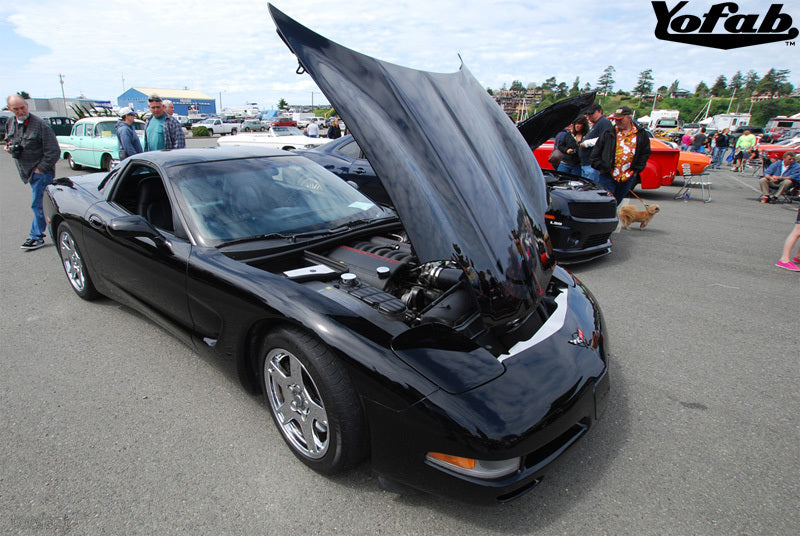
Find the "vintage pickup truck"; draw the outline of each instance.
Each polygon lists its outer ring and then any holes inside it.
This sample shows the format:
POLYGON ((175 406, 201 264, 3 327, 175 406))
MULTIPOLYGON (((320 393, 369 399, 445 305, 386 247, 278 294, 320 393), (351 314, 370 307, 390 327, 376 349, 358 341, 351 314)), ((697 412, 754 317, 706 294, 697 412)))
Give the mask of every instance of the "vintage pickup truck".
POLYGON ((193 127, 198 127, 203 126, 208 130, 210 135, 219 134, 219 135, 232 134, 236 134, 239 127, 239 123, 231 123, 225 122, 218 118, 209 118, 194 124, 193 127))

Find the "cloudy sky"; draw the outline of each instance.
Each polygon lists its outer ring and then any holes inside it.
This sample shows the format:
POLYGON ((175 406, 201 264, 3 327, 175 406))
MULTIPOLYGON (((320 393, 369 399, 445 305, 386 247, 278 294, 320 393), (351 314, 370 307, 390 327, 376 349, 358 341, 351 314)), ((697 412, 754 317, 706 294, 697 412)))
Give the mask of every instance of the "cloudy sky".
MULTIPOLYGON (((345 46, 386 61, 428 71, 453 72, 460 66, 459 56, 482 85, 498 89, 514 80, 539 84, 552 75, 571 86, 576 77, 594 86, 607 65, 615 67, 615 89, 632 90, 641 71, 652 68, 656 87, 679 80, 682 88, 693 90, 702 79, 710 87, 720 73, 730 78, 736 71, 753 69, 761 76, 771 68, 792 69, 789 81, 800 87, 800 68, 793 69, 800 55, 800 47, 780 42, 725 51, 657 40, 654 36, 656 18, 650 1, 538 0, 395 0, 387 3, 370 0, 273 0, 274 5, 313 30, 345 46)), ((63 87, 66 97, 85 96, 117 103, 117 97, 131 87, 187 88, 204 92, 231 108, 255 101, 263 108, 273 108, 282 97, 292 105, 328 102, 308 75, 296 76, 297 62, 276 34, 264 0, 188 0, 125 2, 114 0, 33 0, 26 2, 4 2, 0 9, 0 92, 3 96, 23 90, 35 97, 60 97, 62 90, 58 75, 63 75, 63 87)), ((762 1, 738 0, 739 13, 764 14, 769 4, 762 1)), ((690 0, 679 14, 704 14, 714 0, 690 0)), ((787 1, 782 8, 800 28, 800 1, 787 1)), ((669 8, 677 6, 678 0, 667 0, 669 8)))

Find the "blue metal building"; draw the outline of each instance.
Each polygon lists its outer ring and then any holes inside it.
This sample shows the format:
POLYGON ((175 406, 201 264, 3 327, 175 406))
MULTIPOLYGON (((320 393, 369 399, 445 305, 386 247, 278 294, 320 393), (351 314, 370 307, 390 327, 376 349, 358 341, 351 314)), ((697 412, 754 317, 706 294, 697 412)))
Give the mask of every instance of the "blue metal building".
POLYGON ((183 115, 195 115, 204 114, 211 115, 216 114, 216 103, 215 99, 199 91, 161 88, 132 87, 119 96, 117 100, 118 107, 131 106, 138 112, 149 112, 148 101, 149 96, 155 94, 163 99, 167 99, 173 102, 176 114, 183 115))

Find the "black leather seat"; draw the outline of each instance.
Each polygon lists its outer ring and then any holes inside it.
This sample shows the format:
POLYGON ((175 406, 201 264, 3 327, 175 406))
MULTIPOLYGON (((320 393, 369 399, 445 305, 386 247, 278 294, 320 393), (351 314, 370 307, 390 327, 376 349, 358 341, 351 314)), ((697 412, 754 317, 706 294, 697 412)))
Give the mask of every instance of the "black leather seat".
POLYGON ((155 177, 146 179, 140 183, 139 193, 137 207, 137 213, 147 220, 157 228, 166 230, 171 232, 175 230, 172 216, 172 212, 168 197, 160 178, 155 177))

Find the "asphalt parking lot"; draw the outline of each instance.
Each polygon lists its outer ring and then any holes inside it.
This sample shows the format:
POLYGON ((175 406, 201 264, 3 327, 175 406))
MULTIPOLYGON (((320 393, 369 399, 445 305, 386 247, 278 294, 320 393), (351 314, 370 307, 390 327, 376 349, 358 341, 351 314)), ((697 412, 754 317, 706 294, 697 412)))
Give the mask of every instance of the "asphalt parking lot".
MULTIPOLYGON (((611 256, 571 269, 593 292, 604 310, 612 345, 610 404, 598 425, 555 466, 537 488, 511 504, 479 507, 421 494, 399 495, 382 490, 366 465, 343 477, 325 478, 305 468, 286 448, 261 399, 245 393, 229 363, 204 359, 138 314, 107 299, 90 304, 75 296, 66 280, 53 245, 29 253, 19 249, 30 225, 30 188, 20 182, 10 156, 0 150, 0 234, 2 367, 0 382, 0 534, 419 534, 787 535, 800 533, 800 392, 796 386, 800 375, 800 275, 774 267, 799 205, 760 205, 756 179, 750 174, 714 172, 712 203, 673 200, 677 186, 637 193, 662 209, 645 230, 617 231, 611 256)), ((61 161, 57 176, 75 174, 61 161)), ((214 143, 195 138, 189 145, 214 143)))

